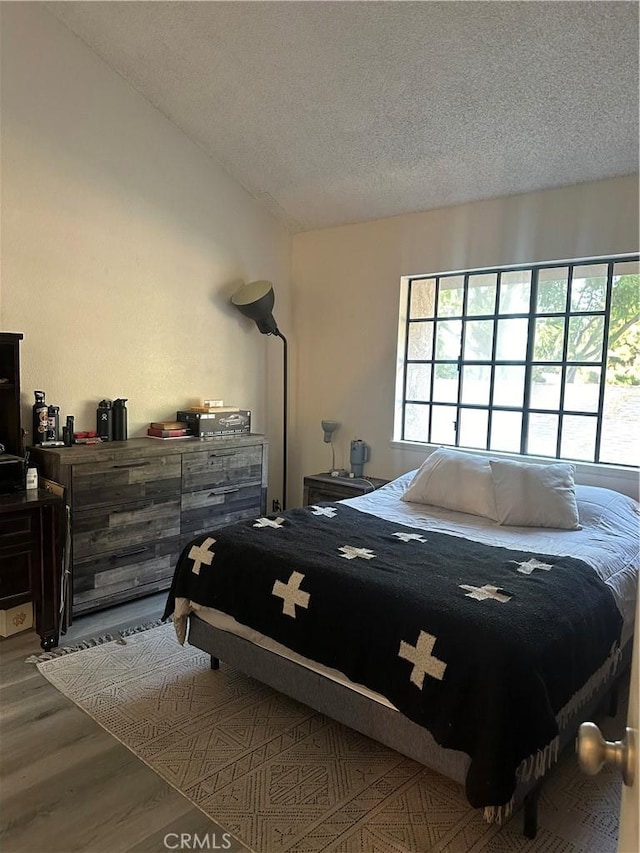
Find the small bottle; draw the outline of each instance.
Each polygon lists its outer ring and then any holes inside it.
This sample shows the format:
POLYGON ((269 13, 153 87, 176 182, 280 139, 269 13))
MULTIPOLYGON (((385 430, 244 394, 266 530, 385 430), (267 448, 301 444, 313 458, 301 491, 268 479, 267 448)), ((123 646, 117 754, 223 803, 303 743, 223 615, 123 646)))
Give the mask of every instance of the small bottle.
POLYGON ((63 428, 63 439, 65 446, 72 446, 74 442, 74 415, 68 415, 66 419, 66 424, 63 428))
POLYGON ((34 391, 35 401, 32 410, 32 444, 40 444, 45 440, 48 426, 48 407, 45 401, 45 391, 34 391))
POLYGON ((126 398, 119 398, 113 401, 113 441, 127 441, 127 417, 126 398))
POLYGON ((97 436, 103 441, 111 441, 113 437, 112 416, 112 400, 103 399, 99 404, 97 408, 97 436))

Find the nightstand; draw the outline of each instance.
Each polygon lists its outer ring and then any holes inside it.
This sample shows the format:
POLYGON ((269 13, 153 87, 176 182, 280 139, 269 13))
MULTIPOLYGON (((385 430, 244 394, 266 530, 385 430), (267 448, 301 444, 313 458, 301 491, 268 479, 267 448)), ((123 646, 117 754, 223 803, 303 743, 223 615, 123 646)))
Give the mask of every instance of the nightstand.
POLYGON ((303 505, 311 505, 319 502, 334 501, 360 496, 386 485, 389 480, 372 477, 361 478, 333 477, 327 472, 304 477, 304 486, 303 505))

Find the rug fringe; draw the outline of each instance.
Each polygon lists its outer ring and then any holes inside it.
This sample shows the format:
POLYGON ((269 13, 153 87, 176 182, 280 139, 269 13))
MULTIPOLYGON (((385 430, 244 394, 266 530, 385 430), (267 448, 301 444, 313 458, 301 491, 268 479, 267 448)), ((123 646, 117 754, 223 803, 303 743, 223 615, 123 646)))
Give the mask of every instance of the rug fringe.
POLYGON ((124 629, 115 635, 109 633, 95 637, 72 646, 59 646, 55 647, 49 651, 32 655, 25 659, 25 663, 37 664, 37 663, 50 660, 110 642, 115 641, 120 644, 126 644, 125 636, 126 637, 146 631, 163 624, 163 620, 161 618, 154 621, 144 623, 124 629))

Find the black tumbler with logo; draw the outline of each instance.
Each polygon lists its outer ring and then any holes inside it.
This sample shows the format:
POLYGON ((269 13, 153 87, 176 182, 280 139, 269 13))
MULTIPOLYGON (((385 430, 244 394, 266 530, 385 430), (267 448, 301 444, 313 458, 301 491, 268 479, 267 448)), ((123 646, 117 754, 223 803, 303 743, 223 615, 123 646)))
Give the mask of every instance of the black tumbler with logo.
POLYGON ((99 404, 97 408, 97 424, 96 431, 99 438, 103 441, 111 441, 113 437, 112 400, 103 399, 99 404))

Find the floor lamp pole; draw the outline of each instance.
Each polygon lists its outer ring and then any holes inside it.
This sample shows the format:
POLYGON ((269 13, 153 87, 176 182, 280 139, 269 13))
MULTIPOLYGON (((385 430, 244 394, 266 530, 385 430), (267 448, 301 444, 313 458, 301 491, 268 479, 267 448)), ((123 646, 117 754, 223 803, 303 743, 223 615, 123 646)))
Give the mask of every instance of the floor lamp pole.
POLYGON ((275 334, 283 340, 283 444, 283 454, 282 465, 283 473, 282 496, 282 510, 286 509, 287 501, 287 433, 288 407, 288 348, 287 341, 284 335, 278 330, 275 334))

